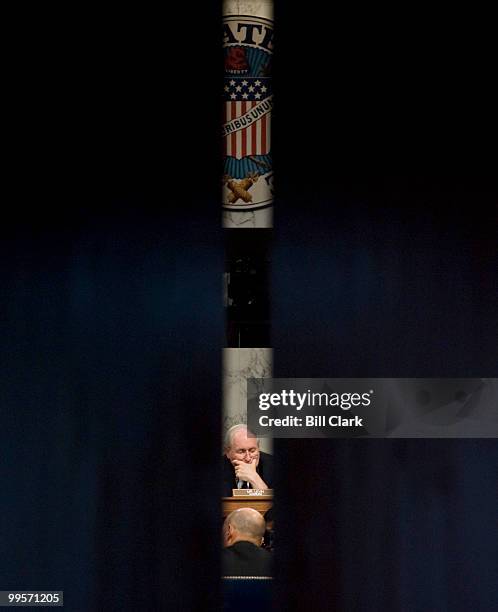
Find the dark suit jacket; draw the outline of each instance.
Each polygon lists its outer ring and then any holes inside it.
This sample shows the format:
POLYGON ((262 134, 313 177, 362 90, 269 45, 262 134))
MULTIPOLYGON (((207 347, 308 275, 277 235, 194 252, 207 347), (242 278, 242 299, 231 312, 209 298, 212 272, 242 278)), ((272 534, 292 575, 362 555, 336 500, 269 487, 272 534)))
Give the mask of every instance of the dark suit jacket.
POLYGON ((223 576, 272 576, 272 554, 250 542, 244 541, 240 541, 222 550, 222 562, 223 576))
MULTIPOLYGON (((273 488, 273 457, 266 453, 260 451, 260 460, 257 468, 257 472, 268 486, 269 488, 273 488)), ((223 460, 223 487, 222 496, 232 496, 232 489, 237 487, 234 468, 230 461, 224 455, 223 460)))

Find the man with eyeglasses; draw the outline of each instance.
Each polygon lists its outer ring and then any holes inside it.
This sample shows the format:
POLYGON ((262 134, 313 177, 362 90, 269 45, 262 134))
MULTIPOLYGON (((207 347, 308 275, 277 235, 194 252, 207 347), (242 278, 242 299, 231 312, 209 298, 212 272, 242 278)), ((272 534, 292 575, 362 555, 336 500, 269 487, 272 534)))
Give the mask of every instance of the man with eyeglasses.
POLYGON ((225 455, 223 459, 223 496, 231 496, 233 488, 271 489, 273 480, 273 463, 272 456, 259 450, 259 442, 252 432, 248 431, 247 426, 239 423, 228 430, 225 439, 225 455))

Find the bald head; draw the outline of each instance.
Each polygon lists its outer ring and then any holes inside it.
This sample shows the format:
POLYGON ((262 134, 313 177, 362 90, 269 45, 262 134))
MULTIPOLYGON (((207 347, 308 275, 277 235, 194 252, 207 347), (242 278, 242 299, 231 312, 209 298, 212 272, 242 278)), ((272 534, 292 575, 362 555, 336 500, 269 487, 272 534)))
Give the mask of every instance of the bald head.
POLYGON ((239 541, 248 541, 253 543, 258 546, 261 546, 266 528, 265 520, 259 512, 251 508, 241 508, 230 513, 225 520, 223 532, 225 546, 230 546, 239 541))

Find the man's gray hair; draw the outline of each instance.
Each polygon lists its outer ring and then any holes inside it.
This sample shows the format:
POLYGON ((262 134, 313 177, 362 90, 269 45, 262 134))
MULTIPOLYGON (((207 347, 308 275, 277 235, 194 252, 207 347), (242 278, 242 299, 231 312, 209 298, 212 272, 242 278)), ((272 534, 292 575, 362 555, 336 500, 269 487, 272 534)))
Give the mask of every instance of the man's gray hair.
POLYGON ((240 430, 247 430, 247 437, 252 437, 256 438, 259 449, 259 439, 248 429, 246 424, 236 424, 228 429, 225 435, 224 442, 224 450, 231 448, 233 440, 234 435, 240 430))

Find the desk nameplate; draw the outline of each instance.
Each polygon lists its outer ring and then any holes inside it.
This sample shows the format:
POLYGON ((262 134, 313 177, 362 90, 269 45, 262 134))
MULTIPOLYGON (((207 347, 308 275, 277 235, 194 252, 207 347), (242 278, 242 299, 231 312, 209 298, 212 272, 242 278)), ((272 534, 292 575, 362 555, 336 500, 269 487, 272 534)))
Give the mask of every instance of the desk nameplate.
POLYGON ((260 489, 232 489, 232 497, 257 497, 263 499, 273 499, 273 489, 266 489, 268 490, 260 489))

